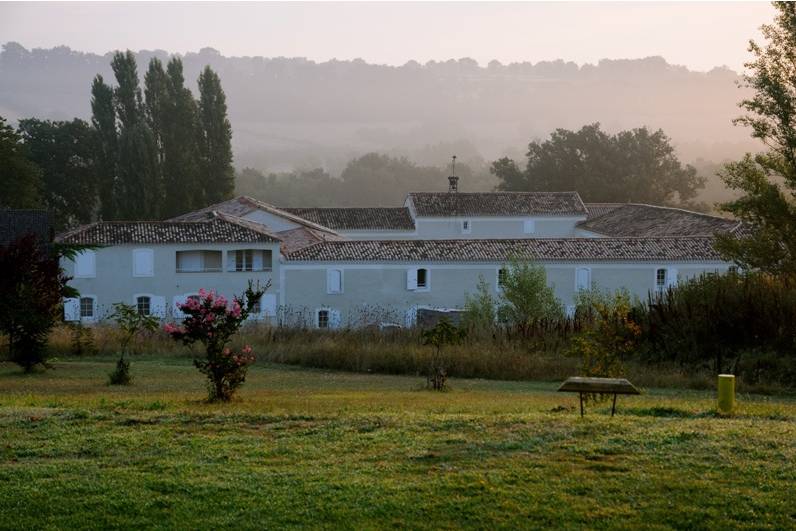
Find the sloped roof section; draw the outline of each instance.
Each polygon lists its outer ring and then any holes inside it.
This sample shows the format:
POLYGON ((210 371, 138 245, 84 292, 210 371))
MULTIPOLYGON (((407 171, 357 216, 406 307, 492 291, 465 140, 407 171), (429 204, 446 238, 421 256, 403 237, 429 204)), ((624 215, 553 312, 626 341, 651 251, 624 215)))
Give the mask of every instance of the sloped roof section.
POLYGON ((587 219, 591 219, 608 213, 620 207, 625 205, 625 203, 585 203, 587 211, 587 219))
POLYGON ((741 222, 682 209, 641 204, 625 204, 579 223, 578 228, 610 237, 643 237, 712 236, 719 233, 732 233, 741 228, 741 222))
POLYGON ((212 212, 205 214, 204 221, 126 221, 98 222, 83 226, 58 236, 57 241, 67 243, 89 245, 196 243, 263 243, 282 242, 280 237, 267 231, 263 226, 228 214, 212 212))
POLYGON ((303 226, 279 232, 276 234, 282 239, 281 250, 284 253, 290 253, 321 242, 342 240, 341 236, 315 231, 303 226))
POLYGON ((285 211, 323 226, 336 230, 370 230, 374 231, 387 230, 410 231, 415 229, 414 221, 407 207, 353 207, 351 208, 281 208, 285 211))
POLYGON ((53 237, 49 214, 44 210, 12 209, 2 209, 0 212, 0 246, 6 246, 21 237, 31 233, 35 235, 41 243, 49 243, 53 237))
POLYGON ((717 261, 722 259, 713 246, 714 239, 707 238, 589 238, 490 240, 389 240, 367 241, 339 241, 320 243, 286 254, 288 262, 318 261, 325 262, 383 262, 387 261, 414 262, 501 262, 513 258, 525 260, 564 261, 717 261))
POLYGON ((259 210, 265 211, 317 231, 334 233, 333 229, 311 221, 269 204, 247 196, 238 196, 238 197, 169 219, 168 221, 198 221, 204 219, 208 213, 215 212, 220 212, 238 217, 242 217, 254 211, 259 210))
POLYGON ((518 216, 583 216, 587 214, 586 208, 577 192, 492 192, 474 193, 417 192, 408 194, 408 199, 412 201, 417 216, 434 217, 483 216, 487 217, 518 216))

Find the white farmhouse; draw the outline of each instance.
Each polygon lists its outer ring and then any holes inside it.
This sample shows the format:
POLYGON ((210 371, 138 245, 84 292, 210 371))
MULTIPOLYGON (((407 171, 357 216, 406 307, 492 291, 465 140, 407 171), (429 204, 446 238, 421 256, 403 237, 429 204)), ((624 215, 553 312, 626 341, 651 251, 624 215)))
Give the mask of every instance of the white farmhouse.
POLYGON ((253 317, 281 324, 328 328, 392 323, 412 326, 418 309, 462 309, 467 292, 473 293, 482 275, 496 293, 500 290, 501 271, 511 258, 534 261, 546 267, 549 282, 565 306, 571 310, 576 291, 595 285, 608 290, 624 288, 642 299, 652 292, 705 272, 724 272, 730 267, 713 248, 714 234, 741 230, 738 222, 685 210, 637 204, 584 204, 577 192, 446 193, 409 193, 403 208, 280 208, 245 196, 161 222, 97 222, 60 235, 59 241, 97 246, 64 265, 82 297, 65 302, 65 319, 95 321, 104 317, 116 301, 137 305, 139 311, 167 318, 180 318, 175 303, 196 294, 200 288, 213 289, 228 297, 243 292, 249 280, 272 283, 253 317))

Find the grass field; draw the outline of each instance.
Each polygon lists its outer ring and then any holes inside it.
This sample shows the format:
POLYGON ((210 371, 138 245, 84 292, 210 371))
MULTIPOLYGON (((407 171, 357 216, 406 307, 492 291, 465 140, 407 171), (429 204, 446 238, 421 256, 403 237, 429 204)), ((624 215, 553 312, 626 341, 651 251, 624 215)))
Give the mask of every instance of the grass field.
POLYGON ((647 390, 644 396, 619 398, 619 416, 610 419, 607 404, 592 406, 583 420, 577 416, 577 397, 553 393, 556 384, 453 379, 449 393, 423 391, 421 378, 341 373, 256 364, 236 403, 213 405, 202 402, 205 392, 201 375, 183 358, 137 358, 133 363, 134 386, 119 388, 104 385, 112 358, 57 362, 53 371, 23 376, 15 366, 0 364, 0 528, 282 528, 458 528, 787 528, 796 526, 796 400, 785 398, 740 395, 740 410, 734 418, 717 418, 711 392, 647 390))

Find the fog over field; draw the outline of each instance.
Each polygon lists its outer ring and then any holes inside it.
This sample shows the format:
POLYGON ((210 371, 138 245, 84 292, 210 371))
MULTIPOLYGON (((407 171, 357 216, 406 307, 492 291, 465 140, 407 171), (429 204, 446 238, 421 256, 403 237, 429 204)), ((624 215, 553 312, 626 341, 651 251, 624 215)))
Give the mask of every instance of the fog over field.
MULTIPOLYGON (((228 57, 210 47, 184 55, 185 77, 193 91, 199 71, 208 63, 219 73, 227 96, 237 166, 273 171, 320 166, 337 175, 348 160, 370 151, 404 155, 420 164, 443 165, 455 151, 463 160, 491 160, 506 154, 520 159, 529 140, 545 138, 555 128, 577 129, 586 124, 599 121, 608 132, 643 126, 663 129, 673 140, 683 161, 693 162, 700 158, 717 162, 755 148, 744 129, 732 126, 731 120, 739 114, 737 103, 745 93, 737 87, 738 73, 720 66, 704 73, 671 64, 659 56, 635 60, 604 60, 595 65, 580 65, 562 60, 504 64, 494 61, 482 66, 468 58, 422 63, 411 61, 400 67, 369 64, 361 60, 317 62, 301 58, 228 57)), ((85 53, 65 47, 29 50, 16 43, 6 43, 0 56, 0 114, 12 120, 32 116, 57 119, 90 118, 90 84, 97 72, 111 80, 110 54, 85 53)), ((168 60, 168 51, 137 51, 139 72, 144 73, 151 57, 168 60)))

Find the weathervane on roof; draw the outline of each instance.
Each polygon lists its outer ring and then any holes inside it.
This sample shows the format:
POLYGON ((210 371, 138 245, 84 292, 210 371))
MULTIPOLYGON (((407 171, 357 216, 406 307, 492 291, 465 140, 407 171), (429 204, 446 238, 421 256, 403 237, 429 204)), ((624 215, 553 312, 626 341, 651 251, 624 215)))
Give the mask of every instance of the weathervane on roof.
POLYGON ((449 182, 449 187, 448 192, 458 192, 458 178, 455 174, 455 167, 456 155, 452 155, 452 170, 451 174, 448 178, 449 182))

